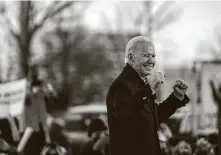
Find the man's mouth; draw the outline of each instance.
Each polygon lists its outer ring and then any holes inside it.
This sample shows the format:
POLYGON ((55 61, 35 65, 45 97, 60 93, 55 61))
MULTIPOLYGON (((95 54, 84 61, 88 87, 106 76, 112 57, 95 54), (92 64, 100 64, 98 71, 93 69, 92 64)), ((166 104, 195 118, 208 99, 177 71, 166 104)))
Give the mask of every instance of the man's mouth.
POLYGON ((143 64, 144 67, 154 67, 154 64, 152 63, 146 62, 148 63, 143 64))

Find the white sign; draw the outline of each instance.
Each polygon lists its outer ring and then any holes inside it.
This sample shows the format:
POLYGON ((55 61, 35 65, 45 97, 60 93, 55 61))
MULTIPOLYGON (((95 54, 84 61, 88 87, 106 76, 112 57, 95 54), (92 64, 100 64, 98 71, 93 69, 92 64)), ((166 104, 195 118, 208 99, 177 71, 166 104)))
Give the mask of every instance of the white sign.
POLYGON ((220 73, 221 68, 221 64, 208 63, 206 64, 202 64, 202 67, 200 68, 201 74, 198 75, 201 79, 201 90, 197 89, 195 91, 200 93, 201 101, 199 104, 193 102, 193 109, 182 119, 180 127, 180 132, 183 133, 187 133, 191 131, 193 131, 195 136, 196 135, 206 135, 216 133, 218 133, 217 122, 217 116, 218 112, 217 103, 215 102, 210 84, 210 80, 216 80, 216 78, 220 73))
POLYGON ((195 135, 208 135, 214 133, 218 133, 217 124, 217 113, 215 112, 207 112, 207 113, 189 114, 184 117, 181 122, 180 129, 180 133, 190 133, 192 130, 194 125, 196 128, 195 135))
POLYGON ((24 105, 26 90, 26 79, 20 79, 22 80, 18 80, 6 83, 0 84, 0 118, 4 118, 8 116, 10 114, 13 116, 18 116, 22 114, 24 109, 24 105))

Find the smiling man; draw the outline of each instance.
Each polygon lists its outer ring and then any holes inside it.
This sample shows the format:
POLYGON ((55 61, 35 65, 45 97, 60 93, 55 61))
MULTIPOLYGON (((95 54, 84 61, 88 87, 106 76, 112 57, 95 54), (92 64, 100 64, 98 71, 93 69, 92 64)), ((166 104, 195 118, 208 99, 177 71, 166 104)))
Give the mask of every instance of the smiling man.
POLYGON ((156 155, 160 154, 160 149, 157 131, 158 131, 159 123, 164 121, 167 119, 179 108, 186 105, 189 101, 189 99, 186 94, 188 86, 183 80, 177 80, 174 85, 174 90, 167 99, 158 105, 155 102, 156 97, 155 90, 164 82, 165 76, 159 72, 154 72, 154 68, 156 61, 155 49, 153 44, 146 36, 137 36, 129 41, 126 47, 125 54, 125 61, 126 65, 122 72, 112 84, 109 89, 106 101, 108 117, 108 121, 110 136, 110 147, 111 155, 156 155))

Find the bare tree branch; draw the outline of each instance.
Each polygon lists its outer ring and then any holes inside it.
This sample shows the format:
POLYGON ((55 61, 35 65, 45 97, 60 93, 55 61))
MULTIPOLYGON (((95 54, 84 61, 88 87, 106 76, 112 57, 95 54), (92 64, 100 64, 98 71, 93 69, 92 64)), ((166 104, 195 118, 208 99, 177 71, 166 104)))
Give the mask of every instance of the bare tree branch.
POLYGON ((175 2, 176 1, 164 1, 158 8, 152 16, 152 18, 157 19, 159 19, 163 17, 163 16, 175 2))
POLYGON ((29 19, 33 20, 34 19, 37 13, 37 10, 35 9, 34 2, 30 2, 30 6, 29 17, 33 17, 29 19))
POLYGON ((2 28, 3 26, 5 30, 6 28, 7 30, 12 36, 13 37, 15 38, 17 43, 20 44, 21 43, 20 40, 20 34, 13 29, 12 23, 8 17, 4 16, 2 16, 1 19, 2 20, 0 24, 2 24, 2 28))
POLYGON ((160 30, 164 28, 175 21, 178 20, 178 19, 180 16, 182 12, 182 10, 180 9, 176 9, 178 10, 175 10, 171 12, 167 13, 164 15, 162 15, 162 16, 159 20, 154 23, 155 25, 155 29, 156 31, 160 30))
POLYGON ((56 5, 58 5, 58 2, 53 2, 53 7, 51 7, 47 9, 48 11, 44 17, 43 17, 42 21, 35 25, 33 29, 31 31, 32 36, 36 31, 44 25, 45 21, 53 17, 59 13, 61 12, 68 7, 70 7, 74 2, 75 1, 70 1, 68 2, 67 2, 64 4, 56 8, 55 4, 56 5), (55 10, 51 10, 50 8, 54 8, 55 6, 55 10))

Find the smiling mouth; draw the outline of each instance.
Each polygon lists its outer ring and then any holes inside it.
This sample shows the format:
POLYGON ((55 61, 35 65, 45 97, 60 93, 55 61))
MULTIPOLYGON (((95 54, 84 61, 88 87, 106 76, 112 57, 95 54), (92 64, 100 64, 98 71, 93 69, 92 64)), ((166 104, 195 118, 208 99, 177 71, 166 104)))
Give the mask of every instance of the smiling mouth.
POLYGON ((145 67, 154 67, 154 64, 152 63, 146 63, 142 65, 145 67))

